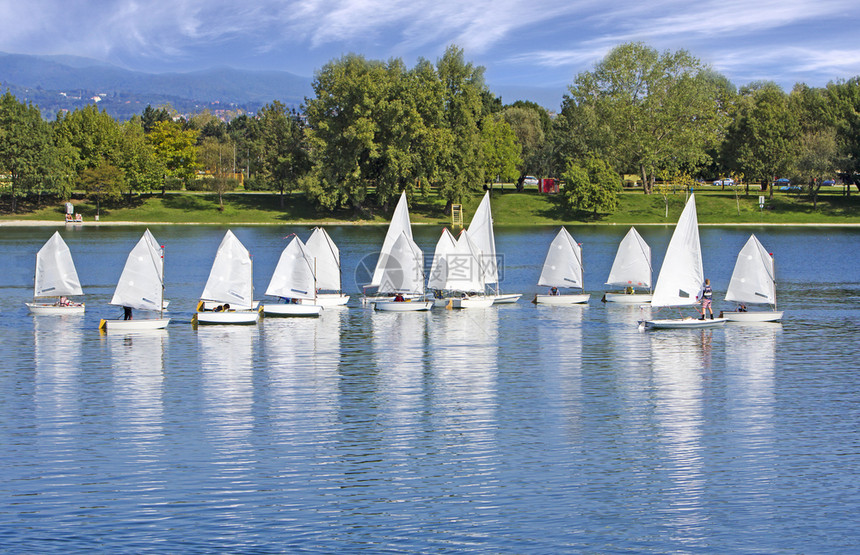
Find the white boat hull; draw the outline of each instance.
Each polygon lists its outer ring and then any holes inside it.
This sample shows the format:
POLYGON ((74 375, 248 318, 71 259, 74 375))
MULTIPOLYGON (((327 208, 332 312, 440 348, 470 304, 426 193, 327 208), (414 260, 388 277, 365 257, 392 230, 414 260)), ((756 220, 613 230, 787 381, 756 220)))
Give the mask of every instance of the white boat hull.
POLYGON ((571 294, 567 295, 561 294, 559 295, 535 295, 535 304, 557 305, 561 306, 566 305, 581 304, 588 303, 591 294, 571 294))
POLYGON ((375 310, 391 312, 402 312, 425 311, 430 310, 433 305, 433 301, 377 301, 372 303, 375 310))
POLYGON ((677 319, 666 319, 639 321, 640 328, 649 329, 687 329, 710 328, 717 327, 725 324, 728 320, 722 318, 706 319, 689 318, 677 319))
POLYGON ((64 315, 85 314, 85 304, 83 303, 70 305, 61 305, 42 303, 25 303, 31 313, 37 315, 64 315))
POLYGON ((292 316, 319 316, 324 306, 309 304, 292 304, 282 303, 280 304, 262 304, 262 311, 265 316, 287 317, 292 316))
POLYGON ((605 302, 612 302, 622 304, 646 304, 651 302, 652 296, 651 294, 639 294, 635 293, 631 294, 623 293, 613 293, 607 292, 604 296, 605 302))
POLYGON ((316 300, 316 304, 325 307, 346 305, 350 297, 351 296, 339 293, 324 293, 322 294, 318 294, 316 300))
POLYGON ((510 304, 515 303, 521 298, 522 294, 499 294, 494 297, 494 304, 510 304))
POLYGON ((465 308, 487 308, 494 305, 494 297, 480 296, 474 296, 472 297, 447 297, 439 299, 434 299, 433 304, 435 307, 446 308, 467 309, 465 308))
POLYGON ((100 329, 104 329, 109 332, 120 332, 143 331, 165 329, 170 322, 170 318, 140 318, 142 319, 122 320, 101 320, 100 329))
POLYGON ((258 311, 239 311, 217 312, 206 311, 195 313, 192 319, 192 324, 219 325, 253 325, 257 323, 259 315, 258 311))
POLYGON ((723 311, 720 315, 728 321, 737 322, 777 322, 781 320, 783 315, 783 311, 758 311, 736 312, 731 312, 723 311))

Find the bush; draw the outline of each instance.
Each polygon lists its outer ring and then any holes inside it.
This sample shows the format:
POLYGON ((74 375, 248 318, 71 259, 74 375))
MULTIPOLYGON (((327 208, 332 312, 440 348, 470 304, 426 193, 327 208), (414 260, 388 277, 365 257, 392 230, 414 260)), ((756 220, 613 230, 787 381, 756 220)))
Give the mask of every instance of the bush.
POLYGON ((582 166, 570 161, 562 178, 565 182, 564 197, 564 204, 569 211, 584 211, 612 213, 616 210, 618 203, 618 194, 622 189, 621 178, 611 167, 608 163, 601 159, 592 157, 582 166))

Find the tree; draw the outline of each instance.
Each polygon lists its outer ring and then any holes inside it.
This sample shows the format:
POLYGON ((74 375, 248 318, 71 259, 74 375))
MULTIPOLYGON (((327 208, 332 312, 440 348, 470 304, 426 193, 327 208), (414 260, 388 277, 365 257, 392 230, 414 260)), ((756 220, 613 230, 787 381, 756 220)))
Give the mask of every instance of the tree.
POLYGON ((90 105, 81 109, 59 114, 54 124, 54 129, 57 145, 62 148, 70 147, 73 153, 72 164, 72 169, 75 174, 80 176, 84 170, 98 167, 106 163, 117 165, 121 151, 121 134, 119 124, 105 111, 100 111, 96 105, 90 105))
POLYGON ((796 166, 801 178, 808 183, 808 189, 813 201, 813 209, 817 208, 817 200, 820 189, 825 179, 835 178, 838 167, 838 152, 835 129, 828 129, 819 131, 811 131, 804 134, 800 139, 799 150, 796 166))
POLYGON ((546 110, 539 107, 534 108, 522 105, 506 107, 502 113, 505 121, 511 128, 521 149, 522 163, 519 168, 521 175, 532 173, 539 173, 540 163, 539 156, 547 139, 541 114, 546 114, 546 110))
POLYGON ((562 176, 565 182, 563 200, 568 209, 574 211, 591 211, 596 215, 598 211, 610 213, 616 211, 618 200, 618 193, 621 188, 621 181, 620 177, 607 162, 598 158, 591 157, 581 166, 574 162, 570 162, 562 176))
POLYGON ((202 143, 198 148, 197 158, 202 167, 208 174, 203 178, 210 189, 217 193, 219 198, 219 210, 224 211, 223 194, 231 188, 232 179, 227 175, 233 173, 228 171, 232 166, 232 156, 234 145, 228 139, 222 140, 211 136, 203 139, 202 143))
POLYGON ((147 105, 141 116, 142 124, 145 134, 151 132, 156 123, 164 121, 172 121, 171 113, 172 109, 167 106, 163 106, 157 109, 153 109, 151 105, 147 105))
POLYGON ((494 115, 489 115, 484 118, 481 126, 482 148, 482 157, 484 161, 484 174, 489 182, 497 177, 502 182, 515 180, 519 175, 519 168, 523 164, 520 156, 521 148, 512 129, 502 117, 494 115))
POLYGON ((154 149, 159 162, 165 169, 167 176, 186 181, 194 177, 197 166, 197 152, 195 145, 199 131, 193 129, 183 130, 180 123, 169 120, 155 122, 153 126, 151 132, 146 135, 146 140, 154 149))
POLYGON ((0 99, 0 173, 8 174, 11 188, 11 211, 15 212, 17 208, 17 196, 27 184, 44 179, 47 174, 48 163, 52 158, 51 128, 43 120, 37 107, 19 102, 8 90, 0 99))
POLYGON ((124 177, 121 169, 107 162, 94 168, 87 168, 82 172, 81 181, 88 196, 96 201, 97 205, 97 218, 100 214, 100 206, 103 201, 109 202, 120 200, 122 193, 122 189, 124 177))
POLYGON ((154 148, 146 139, 142 125, 135 121, 129 121, 121 125, 120 132, 120 146, 117 163, 123 174, 125 188, 128 192, 129 200, 134 192, 139 193, 155 189, 162 183, 165 170, 163 163, 158 158, 154 148))
POLYGON ((290 111, 278 100, 261 108, 258 114, 258 123, 262 146, 262 171, 267 179, 271 181, 280 192, 280 207, 284 208, 284 194, 286 189, 291 189, 310 168, 310 162, 305 135, 304 126, 300 117, 294 112, 290 111))
POLYGON ((592 71, 579 74, 569 88, 570 96, 565 96, 562 111, 567 128, 582 132, 587 148, 610 162, 618 169, 634 169, 642 176, 645 192, 650 193, 657 174, 684 168, 693 168, 708 161, 707 149, 718 143, 727 121, 722 100, 722 88, 725 83, 685 50, 661 53, 640 43, 627 43, 614 48, 592 71))

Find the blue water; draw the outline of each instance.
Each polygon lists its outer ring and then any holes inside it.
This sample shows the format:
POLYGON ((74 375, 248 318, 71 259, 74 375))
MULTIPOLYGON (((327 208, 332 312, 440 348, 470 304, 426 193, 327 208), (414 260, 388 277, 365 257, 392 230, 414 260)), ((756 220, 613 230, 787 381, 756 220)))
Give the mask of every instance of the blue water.
MULTIPOLYGON (((61 231, 70 247, 87 294, 84 317, 32 317, 22 304, 31 297, 34 254, 54 230, 43 228, 2 228, 0 236, 0 360, 0 550, 15 552, 198 552, 220 550, 239 552, 601 552, 796 553, 857 552, 860 546, 856 514, 860 514, 860 332, 860 267, 856 255, 860 229, 701 228, 706 272, 714 286, 717 310, 738 252, 752 230, 777 257, 782 325, 727 325, 719 330, 638 331, 639 308, 602 305, 599 299, 617 244, 628 228, 570 227, 584 248, 586 289, 593 294, 589 307, 539 308, 529 303, 554 228, 497 229, 497 248, 504 257, 502 291, 525 293, 518 305, 481 310, 402 314, 377 313, 358 307, 325 311, 319 319, 266 319, 257 327, 191 329, 190 318, 225 228, 176 226, 151 228, 167 249, 166 282, 173 322, 163 333, 101 336, 96 328, 101 317, 117 317, 120 309, 107 305, 128 251, 140 236, 141 228, 87 228, 61 231)), ((305 228, 240 227, 233 229, 255 257, 255 289, 263 291, 288 233, 309 234, 305 228)), ((356 293, 354 270, 381 245, 384 228, 330 228, 341 250, 346 291, 356 293)), ((639 230, 651 245, 658 269, 672 228, 644 227, 639 230)), ((429 256, 440 230, 416 226, 416 240, 429 256)))

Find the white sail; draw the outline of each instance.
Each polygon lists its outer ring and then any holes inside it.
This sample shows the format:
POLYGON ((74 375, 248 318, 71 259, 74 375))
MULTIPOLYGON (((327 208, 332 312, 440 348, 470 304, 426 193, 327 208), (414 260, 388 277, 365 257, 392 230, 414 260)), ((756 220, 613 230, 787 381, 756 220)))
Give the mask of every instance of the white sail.
POLYGON ((446 283, 448 272, 448 255, 456 250, 457 242, 451 233, 447 228, 443 228, 442 234, 437 242, 427 286, 431 289, 442 290, 446 289, 446 283))
POLYGON ((396 207, 386 235, 384 240, 370 286, 380 286, 382 282, 385 264, 393 249, 395 243, 403 233, 410 242, 413 239, 408 209, 408 205, 405 190, 401 196, 396 207))
POLYGON ((338 248, 323 228, 316 227, 305 245, 312 257, 316 259, 316 285, 319 290, 341 291, 341 274, 339 252, 338 248))
POLYGON ((651 255, 650 247, 632 226, 619 245, 615 258, 606 283, 608 285, 625 287, 630 286, 645 287, 650 288, 652 276, 651 255))
POLYGON ((315 291, 314 257, 298 237, 294 236, 282 252, 266 291, 266 295, 289 298, 306 299, 315 299, 315 291))
POLYGON ((483 279, 486 284, 497 284, 499 280, 498 273, 492 215, 490 204, 490 193, 487 191, 477 209, 473 218, 468 227, 469 236, 479 251, 479 258, 483 271, 483 279))
POLYGON ((671 238, 654 290, 651 305, 655 307, 687 306, 696 304, 703 285, 704 275, 694 195, 691 194, 671 238))
POLYGON ((144 237, 150 247, 158 256, 158 269, 159 275, 163 283, 164 251, 163 246, 160 245, 147 227, 144 233, 144 237))
POLYGON ((458 239, 455 249, 449 256, 446 289, 457 291, 474 292, 484 293, 485 282, 480 257, 480 251, 471 239, 468 230, 463 230, 458 239))
POLYGON ((537 285, 551 287, 583 288, 583 272, 581 248, 563 226, 553 240, 549 247, 539 280, 537 285))
POLYGON ((232 309, 243 310, 251 309, 253 301, 252 264, 249 252, 229 229, 218 248, 208 280, 200 299, 230 304, 232 309))
POLYGON ((423 253, 414 242, 406 233, 402 233, 394 242, 388 256, 381 257, 381 276, 378 289, 378 293, 398 293, 419 294, 423 293, 424 276, 423 269, 423 253))
POLYGON ((34 298, 45 297, 71 296, 84 295, 81 286, 69 248, 63 240, 59 233, 55 232, 54 234, 37 253, 34 294, 34 298))
POLYGON ((724 300, 752 304, 776 304, 775 277, 774 261, 772 257, 755 236, 751 236, 739 253, 724 300))
POLYGON ((144 310, 157 311, 162 311, 163 284, 161 274, 162 270, 160 251, 155 251, 145 234, 129 254, 127 259, 110 304, 144 310))

